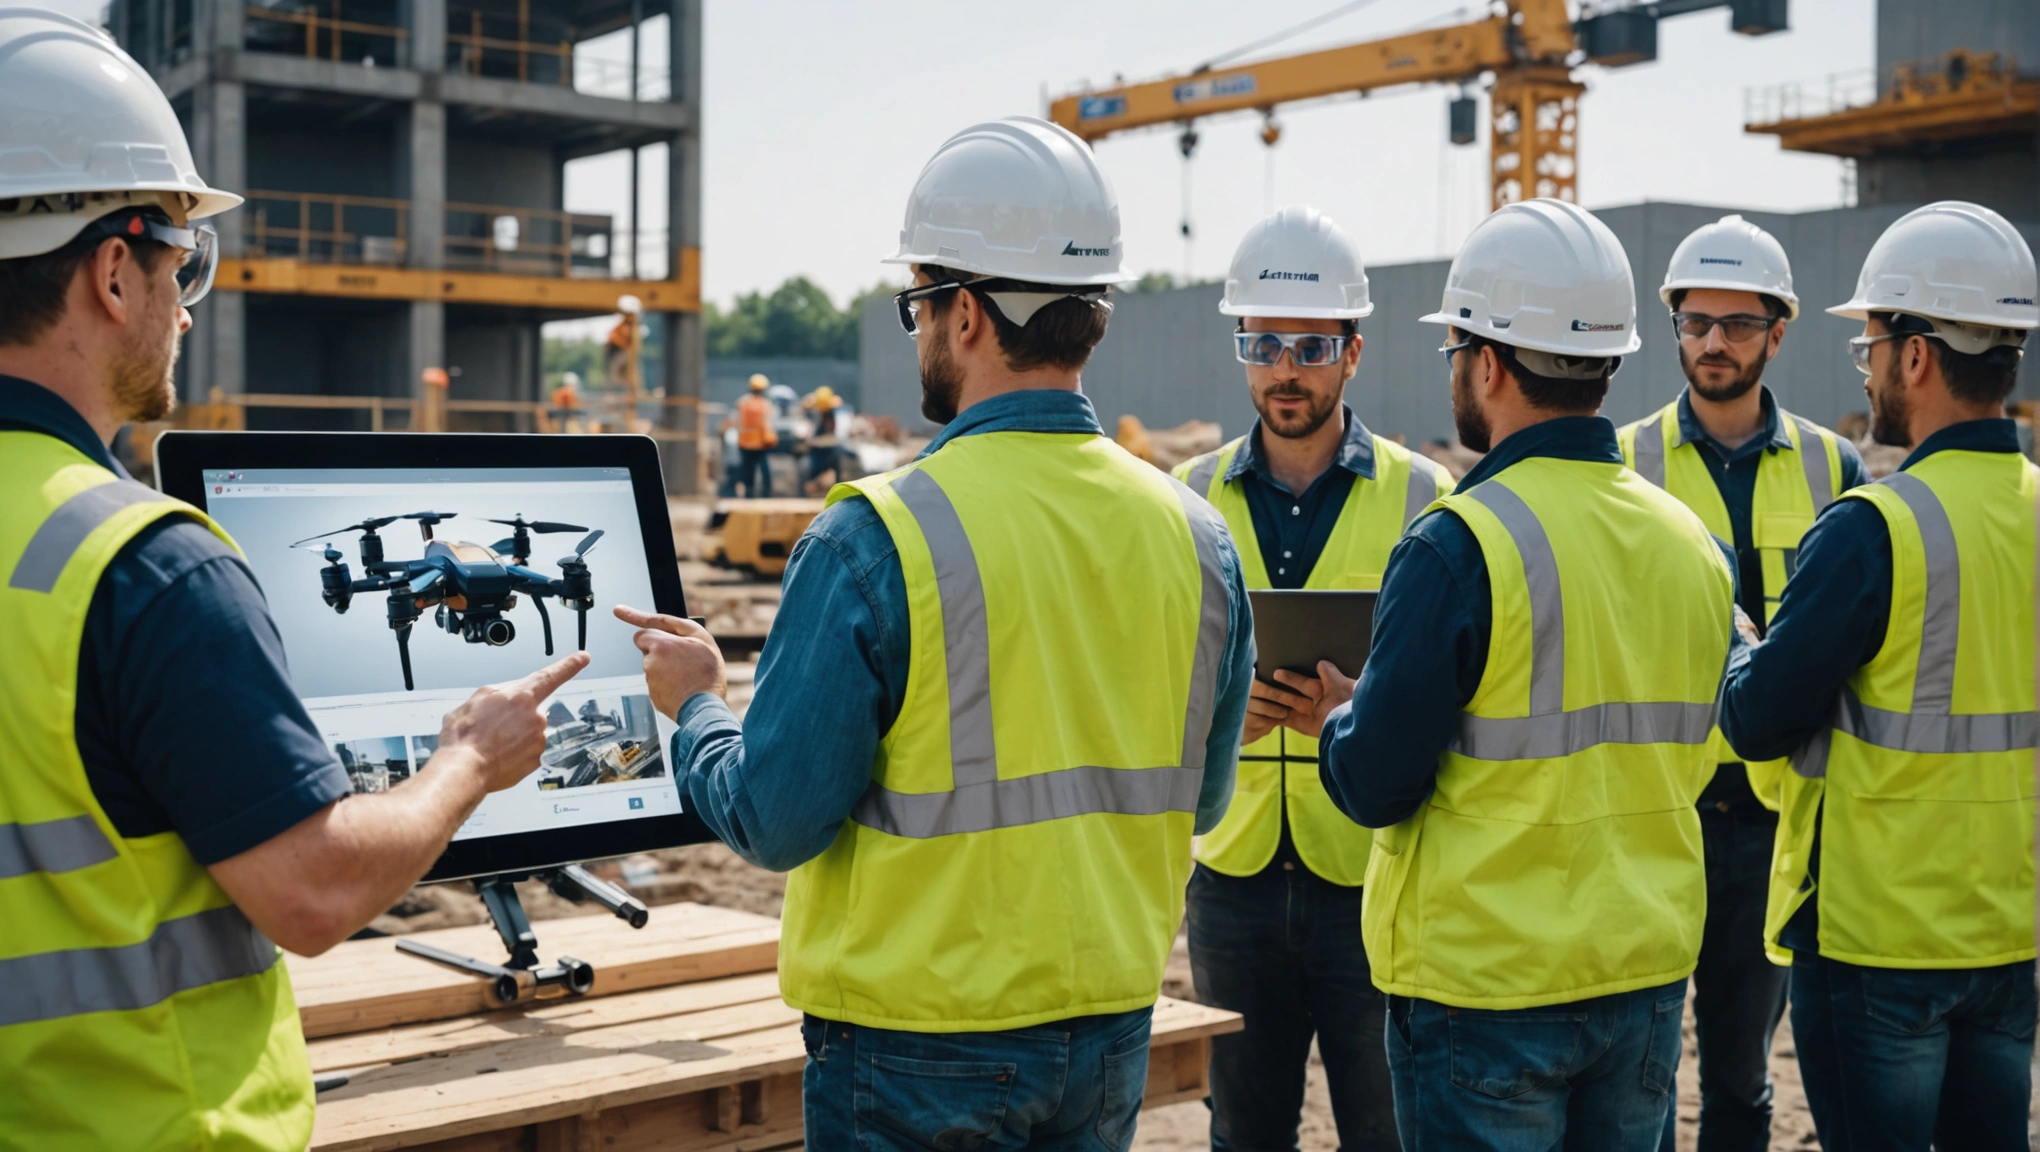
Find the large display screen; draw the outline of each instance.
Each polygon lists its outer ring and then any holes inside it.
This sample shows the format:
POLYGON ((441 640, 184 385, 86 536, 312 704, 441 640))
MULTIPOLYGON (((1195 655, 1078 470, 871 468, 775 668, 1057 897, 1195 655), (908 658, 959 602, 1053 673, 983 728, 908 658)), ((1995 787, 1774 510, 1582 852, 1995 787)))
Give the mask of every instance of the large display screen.
POLYGON ((672 725, 651 707, 631 630, 610 615, 612 605, 656 603, 630 468, 203 468, 204 507, 236 540, 264 590, 299 694, 360 792, 385 790, 424 770, 436 746, 442 717, 482 685, 513 680, 581 647, 592 663, 547 703, 547 746, 538 769, 517 786, 488 796, 455 836, 455 842, 678 814, 682 807, 666 752, 672 725))

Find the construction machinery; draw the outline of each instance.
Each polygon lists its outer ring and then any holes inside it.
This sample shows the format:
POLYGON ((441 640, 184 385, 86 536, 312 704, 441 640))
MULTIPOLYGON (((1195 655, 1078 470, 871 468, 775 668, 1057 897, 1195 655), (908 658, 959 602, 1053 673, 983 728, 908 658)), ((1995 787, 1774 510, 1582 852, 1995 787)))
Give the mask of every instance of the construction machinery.
POLYGON ((1578 101, 1587 88, 1572 75, 1576 65, 1589 62, 1618 67, 1655 59, 1657 20, 1712 8, 1730 8, 1732 29, 1749 36, 1786 29, 1788 0, 1666 0, 1584 6, 1577 21, 1568 12, 1566 0, 1503 0, 1485 19, 1303 54, 1223 67, 1209 62, 1184 75, 1067 95, 1051 103, 1050 118, 1090 142, 1133 129, 1180 125, 1179 150, 1187 162, 1197 145, 1196 119, 1254 110, 1264 116, 1263 141, 1272 147, 1281 136, 1274 109, 1285 104, 1412 84, 1449 83, 1462 86, 1448 114, 1451 141, 1470 145, 1478 140, 1476 86, 1489 74, 1491 200, 1493 208, 1533 196, 1577 202, 1578 101))
POLYGON ((727 501, 717 508, 709 521, 706 560, 721 567, 748 569, 760 575, 776 579, 783 574, 792 548, 806 528, 825 507, 825 500, 817 498, 765 498, 727 501))

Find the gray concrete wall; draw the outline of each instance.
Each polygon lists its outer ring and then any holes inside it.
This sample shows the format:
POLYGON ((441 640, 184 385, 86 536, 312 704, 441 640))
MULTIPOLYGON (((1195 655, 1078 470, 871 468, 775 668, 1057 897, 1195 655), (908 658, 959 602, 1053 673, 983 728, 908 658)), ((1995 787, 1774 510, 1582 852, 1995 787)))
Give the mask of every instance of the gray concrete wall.
MULTIPOLYGON (((1208 285, 1170 291, 1120 295, 1107 336, 1084 373, 1084 386, 1109 429, 1120 414, 1132 413, 1151 427, 1169 427, 1190 419, 1216 421, 1229 437, 1244 432, 1254 418, 1229 338, 1232 323, 1216 311, 1221 287, 1208 285)), ((1845 344, 1861 327, 1821 311, 1850 297, 1863 259, 1878 235, 1910 206, 1884 205, 1799 214, 1744 212, 1745 217, 1773 232, 1788 249, 1803 310, 1764 378, 1787 408, 1827 425, 1867 407, 1845 344)), ((1358 326, 1367 343, 1347 400, 1370 429, 1416 442, 1454 437, 1444 365, 1437 352, 1443 330, 1416 320, 1438 306, 1449 261, 1370 267, 1370 289, 1377 310, 1358 326)), ((1616 375, 1604 413, 1619 423, 1634 420, 1669 401, 1685 385, 1666 309, 1656 294, 1673 250, 1690 231, 1729 212, 1724 208, 1649 202, 1597 212, 1622 240, 1635 274, 1643 348, 1616 375)), ((922 427, 914 345, 901 334, 891 300, 874 300, 862 314, 860 371, 865 411, 899 417, 910 427, 922 427)), ((2023 372, 2021 396, 2040 395, 2033 366, 2023 372)), ((2030 243, 2040 243, 2040 223, 2020 225, 2030 243)))
POLYGON ((247 183, 252 188, 274 191, 301 191, 332 195, 394 198, 406 195, 399 181, 395 142, 387 126, 358 131, 321 131, 308 125, 301 131, 279 131, 263 127, 248 130, 247 183))
POLYGON ((860 366, 857 361, 812 358, 764 357, 721 357, 706 359, 704 398, 710 401, 731 404, 747 392, 749 376, 761 372, 775 384, 785 384, 803 395, 825 384, 861 411, 860 393, 860 366))
POLYGON ((486 320, 480 312, 471 317, 449 318, 444 332, 448 371, 459 369, 449 388, 448 399, 480 399, 529 401, 539 398, 539 369, 538 326, 531 322, 486 320))
POLYGON ((536 147, 456 137, 445 143, 446 199, 452 201, 557 211, 560 205, 560 169, 549 146, 536 147))
POLYGON ((1887 74, 1891 64, 1939 55, 1955 49, 2005 52, 2016 58, 2023 75, 2040 75, 2040 5, 2027 0, 1877 0, 1877 62, 1881 73, 1887 74))
MULTIPOLYGON (((409 396, 405 367, 407 307, 401 303, 367 303, 258 295, 221 294, 221 298, 242 301, 246 311, 246 391, 254 393, 409 396)), ((311 410, 275 410, 263 418, 284 421, 276 426, 300 428, 368 426, 366 414, 324 413, 311 410)))

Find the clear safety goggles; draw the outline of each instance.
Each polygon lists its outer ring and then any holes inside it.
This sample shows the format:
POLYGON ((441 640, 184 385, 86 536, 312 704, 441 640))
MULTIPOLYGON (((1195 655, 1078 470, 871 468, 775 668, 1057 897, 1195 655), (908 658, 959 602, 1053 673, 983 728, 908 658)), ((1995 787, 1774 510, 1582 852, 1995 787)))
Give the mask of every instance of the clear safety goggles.
POLYGON ((152 240, 178 250, 184 255, 176 271, 180 306, 189 307, 203 299, 211 289, 217 269, 219 250, 217 233, 209 223, 179 228, 159 212, 145 209, 130 209, 111 213, 92 222, 71 242, 71 246, 89 251, 108 238, 152 240))
POLYGON ((1284 351, 1288 352, 1293 363, 1300 367, 1326 366, 1340 361, 1353 336, 1310 333, 1235 332, 1236 358, 1245 365, 1272 366, 1278 363, 1284 351))

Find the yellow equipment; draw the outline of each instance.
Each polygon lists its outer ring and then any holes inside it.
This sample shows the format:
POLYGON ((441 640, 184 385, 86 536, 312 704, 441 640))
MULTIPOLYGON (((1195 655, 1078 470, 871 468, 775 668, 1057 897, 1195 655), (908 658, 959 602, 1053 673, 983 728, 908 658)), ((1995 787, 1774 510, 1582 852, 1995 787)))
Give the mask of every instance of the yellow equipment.
POLYGON ((706 559, 719 566, 747 568, 762 576, 777 577, 784 573, 793 545, 825 506, 823 499, 799 498, 767 498, 727 501, 715 512, 708 527, 711 534, 706 559))
MULTIPOLYGON (((1186 159, 1195 145, 1195 118, 1258 109, 1268 121, 1262 139, 1272 146, 1281 133, 1272 120, 1276 105, 1415 83, 1474 83, 1484 71, 1495 73, 1490 96, 1492 207, 1536 196, 1577 202, 1577 104, 1586 87, 1571 77, 1580 50, 1592 61, 1614 67, 1655 59, 1657 19, 1715 7, 1730 7, 1732 29, 1753 36, 1785 28, 1785 0, 1663 0, 1648 7, 1603 7, 1574 24, 1564 0, 1506 0, 1501 9, 1483 20, 1226 68, 1207 65, 1182 76, 1067 95, 1051 104, 1050 119, 1090 142, 1126 130, 1177 123, 1185 127, 1181 145, 1186 159)), ((1452 141, 1458 145, 1474 143, 1475 100, 1464 93, 1451 110, 1452 141)))

